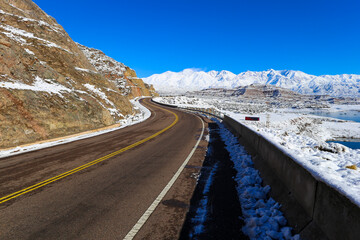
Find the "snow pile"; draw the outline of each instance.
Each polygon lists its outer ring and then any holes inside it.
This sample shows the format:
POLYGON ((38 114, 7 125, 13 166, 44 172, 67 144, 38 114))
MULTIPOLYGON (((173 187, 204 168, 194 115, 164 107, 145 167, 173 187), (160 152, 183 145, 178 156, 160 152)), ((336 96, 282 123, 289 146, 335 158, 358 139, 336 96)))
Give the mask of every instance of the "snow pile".
POLYGON ((139 123, 147 119, 151 116, 151 111, 139 103, 139 100, 142 98, 135 98, 129 101, 133 104, 134 111, 135 110, 140 112, 134 115, 129 115, 124 118, 125 119, 120 120, 120 123, 125 126, 132 125, 139 123))
POLYGON ((342 97, 360 97, 360 75, 351 74, 333 75, 328 75, 316 76, 307 74, 300 71, 286 70, 277 71, 272 69, 265 71, 248 71, 236 75, 228 71, 211 71, 207 72, 190 69, 186 69, 180 72, 172 72, 168 71, 161 74, 155 74, 143 80, 147 83, 153 84, 156 89, 163 93, 183 93, 187 91, 193 91, 211 88, 225 88, 230 89, 242 86, 248 86, 253 84, 258 85, 270 85, 288 89, 303 94, 328 95, 342 97))
POLYGON ((145 107, 140 104, 139 99, 134 99, 129 101, 133 104, 135 109, 139 110, 139 114, 126 116, 124 120, 121 120, 120 125, 116 127, 84 134, 80 134, 76 136, 71 137, 67 137, 57 140, 50 141, 34 144, 24 146, 20 146, 13 148, 4 150, 0 150, 0 159, 3 158, 37 150, 59 145, 79 140, 84 139, 114 131, 118 130, 125 127, 137 124, 146 120, 151 116, 151 112, 145 107))
POLYGON ((236 169, 237 173, 235 180, 238 183, 237 190, 242 209, 245 225, 242 230, 251 239, 270 239, 300 239, 299 235, 292 236, 291 232, 291 228, 286 226, 287 222, 280 209, 281 205, 267 195, 270 190, 269 186, 262 187, 262 180, 257 170, 253 167, 253 163, 250 156, 248 155, 243 146, 239 145, 236 137, 235 137, 225 128, 223 124, 219 124, 221 137, 224 142, 236 169))

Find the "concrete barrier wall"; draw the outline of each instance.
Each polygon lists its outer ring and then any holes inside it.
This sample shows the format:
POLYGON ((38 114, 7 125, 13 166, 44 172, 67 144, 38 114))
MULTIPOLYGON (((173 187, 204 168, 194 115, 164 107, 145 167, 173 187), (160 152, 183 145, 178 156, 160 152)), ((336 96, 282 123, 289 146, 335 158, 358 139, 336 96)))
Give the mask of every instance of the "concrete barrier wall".
MULTIPOLYGON (((328 239, 334 240, 343 239, 356 240, 360 239, 360 208, 346 197, 330 186, 314 177, 305 169, 289 156, 280 149, 256 132, 235 120, 227 116, 223 117, 199 110, 191 109, 192 111, 204 113, 222 119, 225 126, 249 148, 253 150, 255 156, 253 159, 256 167, 260 172, 265 184, 271 185, 271 196, 278 202, 282 204, 282 209, 290 225, 296 232, 300 233, 302 239, 315 239, 313 240, 328 239)), ((176 106, 164 104, 157 103, 169 107, 177 108, 176 106)))
POLYGON ((360 239, 360 208, 336 190, 325 183, 315 178, 305 169, 289 156, 259 134, 233 119, 227 116, 224 116, 223 122, 228 129, 242 141, 246 143, 258 156, 254 158, 255 165, 260 172, 264 180, 265 184, 269 184, 272 188, 271 193, 272 197, 283 205, 284 214, 287 218, 291 226, 301 235, 302 239, 360 239))

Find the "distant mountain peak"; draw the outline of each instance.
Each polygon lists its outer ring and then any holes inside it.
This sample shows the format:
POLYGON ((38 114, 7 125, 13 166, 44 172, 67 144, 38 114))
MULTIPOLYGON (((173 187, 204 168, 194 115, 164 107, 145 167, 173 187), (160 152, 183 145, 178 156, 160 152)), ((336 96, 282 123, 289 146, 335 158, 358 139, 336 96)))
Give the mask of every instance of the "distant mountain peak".
POLYGON ((237 75, 229 71, 225 70, 219 71, 213 70, 206 72, 194 69, 185 69, 180 72, 166 72, 162 74, 156 74, 144 79, 146 83, 153 84, 158 91, 165 93, 182 93, 188 91, 200 90, 210 88, 224 88, 229 89, 241 86, 258 85, 269 85, 288 89, 302 94, 323 95, 328 95, 336 97, 360 97, 360 75, 351 74, 333 75, 324 75, 318 76, 312 75, 296 70, 279 70, 269 69, 265 71, 249 71, 243 72, 237 75))

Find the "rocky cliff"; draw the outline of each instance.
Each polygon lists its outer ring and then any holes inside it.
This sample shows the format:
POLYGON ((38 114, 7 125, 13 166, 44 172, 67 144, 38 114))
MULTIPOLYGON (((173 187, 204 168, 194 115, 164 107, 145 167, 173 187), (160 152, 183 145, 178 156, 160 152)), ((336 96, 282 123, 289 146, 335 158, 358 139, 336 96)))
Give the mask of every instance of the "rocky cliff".
MULTIPOLYGON (((71 134, 115 124, 125 117, 134 113, 133 107, 129 101, 131 97, 155 94, 149 86, 145 86, 132 70, 122 64, 121 72, 113 69, 109 60, 108 71, 102 68, 102 62, 97 60, 93 61, 90 56, 83 53, 85 47, 79 48, 60 25, 30 0, 0 0, 0 148, 12 147, 22 144, 71 134)), ((95 51, 89 48, 89 52, 95 51)), ((105 55, 101 56, 106 59, 105 55)))
POLYGON ((102 51, 84 46, 78 43, 78 46, 98 72, 102 73, 108 80, 112 82, 121 90, 123 94, 130 97, 130 98, 142 96, 158 96, 158 95, 152 85, 144 83, 142 79, 138 78, 134 70, 115 60, 105 55, 102 51))

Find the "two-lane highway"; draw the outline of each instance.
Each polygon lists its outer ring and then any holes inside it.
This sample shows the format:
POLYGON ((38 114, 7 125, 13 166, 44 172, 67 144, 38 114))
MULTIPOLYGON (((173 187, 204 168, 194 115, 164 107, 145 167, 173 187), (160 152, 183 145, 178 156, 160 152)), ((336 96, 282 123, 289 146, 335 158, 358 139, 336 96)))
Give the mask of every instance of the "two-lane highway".
MULTIPOLYGON (((173 109, 168 109, 155 105, 147 99, 142 102, 151 110, 152 116, 146 121, 139 124, 98 136, 77 141, 8 158, 0 159, 0 239, 121 239, 125 237, 149 207, 172 178, 194 147, 202 131, 202 121, 196 116, 173 109)), ((183 192, 189 198, 196 180, 190 178, 190 172, 185 176, 181 176, 175 184, 178 189, 185 188, 177 192, 183 192)), ((201 164, 204 149, 199 147, 191 161, 201 164)), ((153 230, 145 226, 142 234, 151 238, 153 230)), ((177 222, 178 227, 170 226, 176 234, 183 222, 177 222)), ((161 212, 153 214, 161 219, 161 212)), ((168 194, 177 195, 170 191, 168 194)), ((203 141, 200 145, 206 145, 203 141)), ((151 221, 156 222, 156 218, 151 221)))

